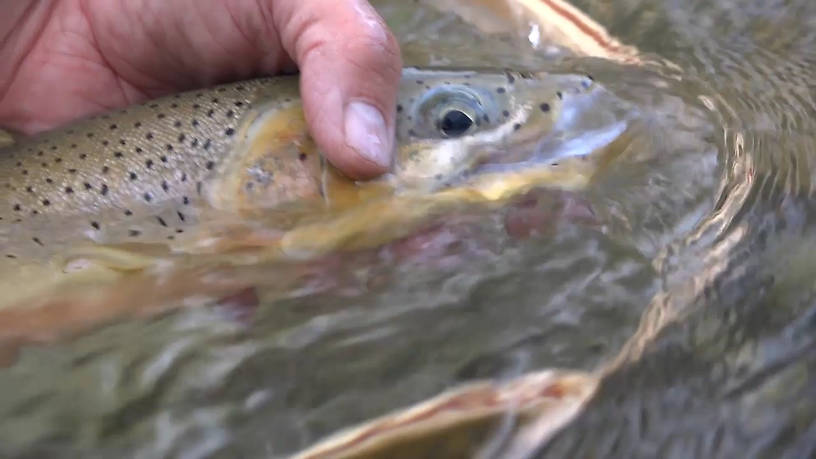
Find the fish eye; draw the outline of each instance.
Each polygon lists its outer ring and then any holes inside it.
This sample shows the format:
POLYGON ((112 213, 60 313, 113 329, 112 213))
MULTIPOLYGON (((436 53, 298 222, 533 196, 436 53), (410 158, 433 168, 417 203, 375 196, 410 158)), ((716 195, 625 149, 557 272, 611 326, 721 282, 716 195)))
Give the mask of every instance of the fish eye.
POLYGON ((438 128, 445 136, 452 137, 457 137, 462 135, 468 131, 474 124, 474 120, 469 115, 462 111, 457 109, 452 109, 445 112, 438 122, 438 128))

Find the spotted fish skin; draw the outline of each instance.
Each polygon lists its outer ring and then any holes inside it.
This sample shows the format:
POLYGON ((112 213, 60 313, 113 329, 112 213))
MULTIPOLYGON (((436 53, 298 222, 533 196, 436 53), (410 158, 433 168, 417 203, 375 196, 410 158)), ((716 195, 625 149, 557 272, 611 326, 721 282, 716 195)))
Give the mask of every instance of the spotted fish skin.
MULTIPOLYGON (((295 76, 252 80, 173 95, 74 123, 61 129, 24 139, 0 151, 0 256, 8 260, 46 259, 81 244, 167 244, 191 229, 204 226, 201 213, 212 207, 226 212, 258 208, 267 210, 303 198, 326 197, 320 178, 322 161, 318 154, 304 154, 315 147, 306 130, 295 76)), ((498 70, 461 70, 405 69, 400 89, 397 119, 397 151, 391 179, 397 186, 427 188, 441 186, 491 156, 529 144, 551 129, 566 95, 586 92, 593 85, 585 76, 536 74, 498 70), (473 123, 468 129, 451 135, 443 121, 449 109, 463 110, 473 123)))
POLYGON ((0 231, 4 256, 8 258, 49 252, 48 247, 77 240, 104 241, 118 232, 135 240, 149 232, 154 240, 159 235, 171 239, 195 223, 195 209, 200 202, 203 184, 214 172, 235 142, 236 133, 244 118, 258 101, 279 100, 281 104, 293 102, 297 97, 297 80, 290 78, 267 78, 221 86, 214 89, 182 93, 91 118, 20 142, 0 151, 0 231))

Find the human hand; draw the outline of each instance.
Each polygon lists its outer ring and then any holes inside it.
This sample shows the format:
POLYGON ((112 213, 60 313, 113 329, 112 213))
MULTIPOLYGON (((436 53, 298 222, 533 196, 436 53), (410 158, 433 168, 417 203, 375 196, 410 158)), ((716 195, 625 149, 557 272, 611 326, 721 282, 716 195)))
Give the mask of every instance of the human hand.
POLYGON ((352 178, 371 178, 388 170, 393 145, 396 93, 401 70, 399 47, 379 16, 365 0, 0 0, 0 125, 26 133, 42 131, 80 117, 123 106, 176 91, 259 75, 301 70, 301 91, 306 119, 315 140, 333 164, 352 178))

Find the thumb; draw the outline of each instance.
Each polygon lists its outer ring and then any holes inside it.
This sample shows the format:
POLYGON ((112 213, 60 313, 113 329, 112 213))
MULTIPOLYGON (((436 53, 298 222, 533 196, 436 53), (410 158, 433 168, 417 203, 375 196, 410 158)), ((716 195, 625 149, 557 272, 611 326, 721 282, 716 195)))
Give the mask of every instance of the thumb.
POLYGON ((267 0, 272 2, 273 17, 284 48, 295 60, 301 70, 301 93, 306 118, 315 141, 333 165, 352 178, 368 178, 382 174, 389 169, 394 145, 394 132, 396 97, 402 65, 398 45, 381 18, 366 0, 267 0))

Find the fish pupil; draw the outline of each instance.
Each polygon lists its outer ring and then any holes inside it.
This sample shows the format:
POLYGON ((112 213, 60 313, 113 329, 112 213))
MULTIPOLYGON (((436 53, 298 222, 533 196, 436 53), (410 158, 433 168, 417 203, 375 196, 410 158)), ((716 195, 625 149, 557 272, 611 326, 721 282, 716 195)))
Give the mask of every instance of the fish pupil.
POLYGON ((439 123, 439 128, 446 136, 453 137, 459 136, 468 131, 474 122, 467 114, 459 110, 448 110, 443 116, 439 123))

